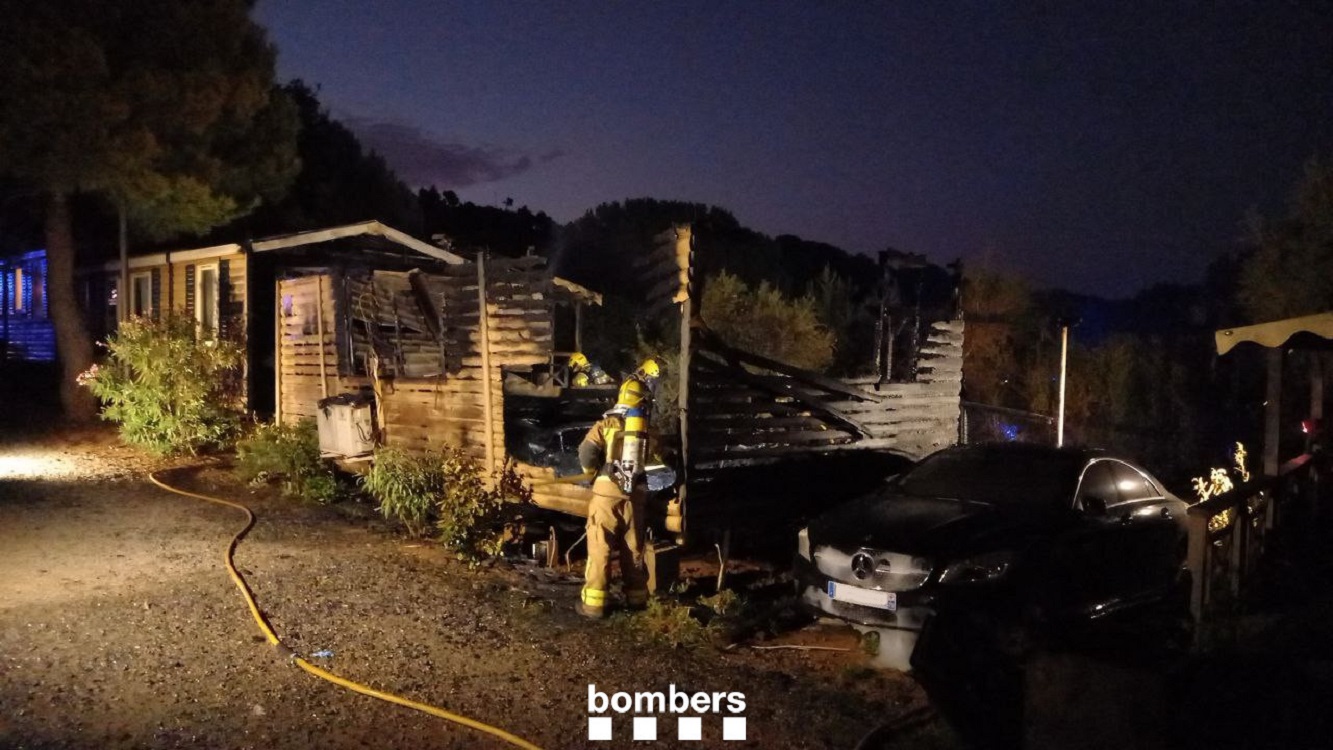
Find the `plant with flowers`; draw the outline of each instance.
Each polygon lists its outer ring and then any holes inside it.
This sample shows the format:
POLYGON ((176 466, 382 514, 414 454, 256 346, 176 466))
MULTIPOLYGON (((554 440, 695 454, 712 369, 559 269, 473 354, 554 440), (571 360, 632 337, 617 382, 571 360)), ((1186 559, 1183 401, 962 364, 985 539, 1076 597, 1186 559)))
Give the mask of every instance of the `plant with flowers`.
POLYGON ((136 317, 123 322, 106 343, 109 355, 105 362, 79 375, 77 383, 90 389, 103 404, 102 418, 118 423, 123 440, 160 454, 181 453, 225 445, 234 436, 241 419, 240 390, 243 349, 237 341, 196 339, 196 323, 189 317, 171 315, 159 321, 136 317))

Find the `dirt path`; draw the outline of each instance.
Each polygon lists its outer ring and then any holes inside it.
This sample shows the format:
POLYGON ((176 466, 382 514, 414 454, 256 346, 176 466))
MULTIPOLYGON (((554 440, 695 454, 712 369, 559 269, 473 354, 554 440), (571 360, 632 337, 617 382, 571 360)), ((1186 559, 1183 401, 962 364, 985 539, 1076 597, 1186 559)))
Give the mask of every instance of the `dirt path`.
MULTIPOLYGON (((145 462, 124 449, 78 445, 23 447, 0 443, 0 746, 17 748, 316 747, 484 748, 505 746, 475 731, 350 693, 314 679, 279 659, 260 636, 220 563, 227 540, 244 523, 240 513, 162 492, 140 479, 145 462)), ((623 626, 582 621, 570 612, 576 588, 532 580, 512 571, 472 571, 432 547, 399 538, 368 515, 283 502, 266 492, 246 496, 220 469, 176 476, 176 482, 250 503, 260 520, 235 557, 283 641, 307 656, 327 649, 333 656, 312 660, 349 678, 501 726, 548 748, 587 747, 587 685, 607 691, 743 691, 746 697, 747 741, 722 742, 720 718, 704 717, 702 747, 849 748, 872 726, 921 705, 925 698, 906 676, 858 669, 854 656, 784 651, 720 653, 712 649, 680 650, 642 642, 623 626)), ((663 717, 657 742, 630 742, 628 718, 617 719, 616 740, 596 747, 676 747, 673 718, 663 717)))

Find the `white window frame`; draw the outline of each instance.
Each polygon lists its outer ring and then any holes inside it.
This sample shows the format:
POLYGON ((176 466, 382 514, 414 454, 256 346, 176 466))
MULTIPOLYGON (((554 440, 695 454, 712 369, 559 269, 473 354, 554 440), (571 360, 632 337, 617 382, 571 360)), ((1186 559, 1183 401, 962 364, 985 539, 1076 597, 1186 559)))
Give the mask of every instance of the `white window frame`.
POLYGON ((202 339, 216 339, 219 333, 220 325, 220 265, 216 263, 195 265, 194 294, 194 314, 196 323, 202 339), (203 292, 205 285, 203 279, 204 273, 210 269, 213 273, 213 293, 212 325, 210 329, 204 330, 204 312, 203 307, 205 296, 203 292))
POLYGON ((154 314, 152 295, 152 275, 150 271, 143 271, 130 274, 129 284, 130 294, 128 314, 133 316, 137 310, 142 309, 142 316, 151 318, 154 314), (140 281, 146 279, 147 299, 139 300, 140 281))

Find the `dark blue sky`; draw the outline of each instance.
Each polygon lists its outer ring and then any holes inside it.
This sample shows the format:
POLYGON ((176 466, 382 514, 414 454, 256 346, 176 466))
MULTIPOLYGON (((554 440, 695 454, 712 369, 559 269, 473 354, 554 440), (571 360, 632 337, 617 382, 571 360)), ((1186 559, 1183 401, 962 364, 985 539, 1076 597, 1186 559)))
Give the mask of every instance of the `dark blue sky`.
POLYGON ((497 204, 507 197, 566 222, 601 202, 644 196, 712 203, 731 209, 742 223, 769 234, 792 233, 866 253, 892 246, 945 262, 959 256, 1020 272, 1035 282, 1117 297, 1159 281, 1195 281, 1218 250, 1241 235, 1247 209, 1278 213, 1308 156, 1333 153, 1333 6, 1328 2, 808 2, 428 2, 404 0, 259 0, 257 14, 279 49, 279 75, 321 86, 321 99, 414 185, 435 184, 479 203, 497 204))

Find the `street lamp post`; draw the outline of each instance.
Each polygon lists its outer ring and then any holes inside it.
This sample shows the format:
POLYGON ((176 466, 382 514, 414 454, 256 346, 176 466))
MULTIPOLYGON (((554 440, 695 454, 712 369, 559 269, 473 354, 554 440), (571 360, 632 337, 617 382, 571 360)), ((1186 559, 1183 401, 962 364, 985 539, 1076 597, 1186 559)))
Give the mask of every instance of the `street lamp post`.
POLYGON ((1061 351, 1059 381, 1057 426, 1057 447, 1062 447, 1064 442, 1065 404, 1066 396, 1067 368, 1068 340, 1069 324, 1065 321, 1061 321, 1061 351))

